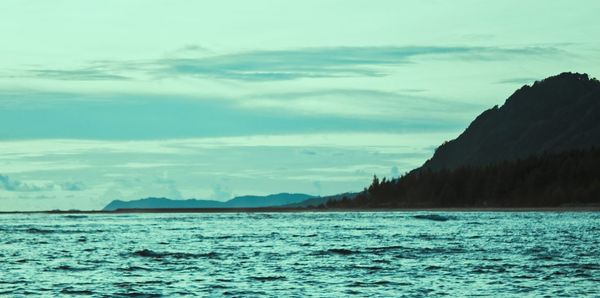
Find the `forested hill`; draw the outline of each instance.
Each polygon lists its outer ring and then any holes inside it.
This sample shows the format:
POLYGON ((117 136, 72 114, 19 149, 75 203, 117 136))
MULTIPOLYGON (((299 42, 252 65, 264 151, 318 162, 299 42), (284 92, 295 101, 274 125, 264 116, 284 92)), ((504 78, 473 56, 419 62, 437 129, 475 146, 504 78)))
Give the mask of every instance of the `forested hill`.
POLYGON ((479 115, 459 137, 440 146, 432 157, 421 167, 436 171, 444 168, 451 169, 463 166, 478 166, 506 160, 513 160, 547 152, 559 152, 572 149, 582 149, 600 145, 600 82, 595 79, 590 79, 587 74, 563 73, 535 83, 531 86, 523 86, 507 99, 503 106, 490 109, 479 115))
POLYGON ((589 78, 587 74, 563 73, 518 89, 500 108, 495 107, 480 114, 459 137, 440 146, 432 157, 421 167, 397 179, 380 181, 376 177, 372 184, 354 198, 327 202, 326 206, 343 208, 432 207, 528 207, 600 204, 600 81, 589 78))
POLYGON ((507 161, 486 166, 464 167, 448 170, 432 171, 428 169, 412 172, 396 180, 386 181, 375 178, 371 186, 352 200, 331 201, 327 203, 327 207, 336 208, 391 208, 414 207, 543 207, 600 205, 600 148, 583 150, 574 150, 561 153, 532 156, 523 160, 507 161))

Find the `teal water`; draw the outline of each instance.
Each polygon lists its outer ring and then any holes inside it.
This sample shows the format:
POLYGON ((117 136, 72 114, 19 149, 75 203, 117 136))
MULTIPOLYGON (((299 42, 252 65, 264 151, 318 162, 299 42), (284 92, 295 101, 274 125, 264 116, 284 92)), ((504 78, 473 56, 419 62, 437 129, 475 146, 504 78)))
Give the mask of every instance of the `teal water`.
POLYGON ((551 296, 600 296, 600 213, 588 212, 373 212, 356 213, 234 213, 212 214, 36 215, 1 215, 0 223, 0 296, 40 295, 45 296, 83 295, 96 296, 273 296, 277 297, 388 296, 551 296))

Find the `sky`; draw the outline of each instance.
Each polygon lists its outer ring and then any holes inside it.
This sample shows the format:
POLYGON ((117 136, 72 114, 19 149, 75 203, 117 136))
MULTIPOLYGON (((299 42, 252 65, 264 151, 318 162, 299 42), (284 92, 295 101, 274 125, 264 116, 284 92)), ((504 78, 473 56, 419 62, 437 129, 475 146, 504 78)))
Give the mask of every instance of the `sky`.
POLYGON ((458 136, 481 111, 500 104, 519 87, 565 71, 584 72, 598 78, 600 71, 600 26, 597 21, 600 1, 553 1, 399 0, 207 1, 140 1, 126 0, 83 1, 71 0, 42 1, 2 0, 0 10, 0 210, 100 209, 114 199, 128 200, 152 196, 179 199, 192 198, 226 200, 234 196, 250 194, 261 195, 284 192, 324 195, 361 190, 374 176, 396 177, 424 163, 439 144, 458 136))

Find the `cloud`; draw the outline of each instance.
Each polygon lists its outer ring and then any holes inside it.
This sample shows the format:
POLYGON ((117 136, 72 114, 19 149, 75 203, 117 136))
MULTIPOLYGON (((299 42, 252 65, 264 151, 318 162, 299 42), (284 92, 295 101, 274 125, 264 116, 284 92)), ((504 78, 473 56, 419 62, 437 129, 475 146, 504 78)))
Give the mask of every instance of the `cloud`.
POLYGON ((498 81, 497 83, 500 84, 523 84, 521 85, 530 84, 540 79, 538 78, 520 77, 518 78, 512 78, 498 81))
POLYGON ((4 175, 0 175, 0 189, 12 192, 34 192, 63 190, 64 191, 81 191, 85 189, 84 184, 80 182, 51 183, 42 184, 42 185, 23 182, 18 180, 12 179, 8 176, 4 175))
POLYGON ((168 56, 175 57, 140 61, 125 61, 115 60, 95 61, 84 67, 72 69, 37 69, 28 71, 29 76, 49 79, 86 81, 99 80, 129 80, 133 74, 148 75, 155 78, 194 77, 254 82, 294 80, 304 78, 378 77, 390 75, 383 67, 417 63, 419 58, 451 59, 465 61, 494 61, 533 56, 538 57, 558 54, 562 52, 555 47, 517 47, 513 48, 465 46, 388 46, 372 47, 324 47, 277 50, 261 50, 247 51, 225 54, 215 54, 203 47, 191 45, 177 50, 168 56))
POLYGON ((163 172, 162 176, 156 178, 154 181, 161 190, 162 191, 157 193, 163 193, 167 197, 173 199, 182 199, 183 197, 177 186, 176 180, 169 178, 168 172, 163 172))
POLYGON ((163 65, 158 69, 158 73, 179 76, 196 76, 245 81, 267 81, 290 80, 302 78, 325 78, 365 76, 369 77, 386 76, 387 73, 374 67, 415 63, 413 58, 424 56, 465 60, 501 60, 525 56, 538 56, 560 53, 557 49, 550 47, 534 47, 512 48, 459 46, 455 47, 427 46, 412 46, 398 47, 391 46, 387 47, 341 47, 262 51, 252 51, 230 54, 196 58, 174 59, 166 59, 156 62, 163 65))
POLYGON ((328 133, 277 135, 263 135, 228 137, 160 140, 59 140, 55 139, 0 141, 0 165, 27 165, 27 169, 13 173, 1 173, 10 177, 0 186, 0 197, 5 204, 0 206, 0 210, 13 209, 27 210, 36 209, 100 209, 113 199, 137 199, 151 196, 177 198, 212 198, 227 199, 236 194, 263 194, 289 192, 317 193, 313 182, 320 181, 322 195, 361 189, 370 182, 372 175, 389 176, 391 166, 397 165, 402 173, 422 164, 431 154, 421 149, 431 144, 438 144, 456 133, 441 133, 386 134, 382 133, 328 133), (18 197, 22 195, 32 199, 38 195, 54 196, 56 199, 29 205, 18 197), (74 162, 89 165, 81 168, 55 168, 47 165, 74 162), (145 161, 162 166, 144 167, 145 161), (9 184, 10 191, 5 190, 4 183, 9 184), (69 193, 77 197, 73 199, 68 198, 69 193), (304 151, 318 153, 312 156, 304 151))
POLYGON ((302 154, 311 156, 316 155, 317 155, 317 152, 313 150, 305 149, 304 148, 301 152, 302 154))
POLYGON ((220 184, 217 184, 212 186, 212 198, 219 200, 230 199, 233 197, 232 192, 229 188, 220 184))
POLYGON ((256 92, 238 95, 235 99, 226 96, 220 97, 173 95, 131 94, 100 94, 12 91, 0 92, 0 117, 4 124, 0 139, 133 139, 161 139, 260 134, 283 134, 322 131, 426 131, 462 128, 469 119, 488 106, 454 100, 444 100, 411 93, 386 92, 363 89, 340 88, 298 92, 256 92), (44 125, 39 125, 43 118, 44 125))
POLYGON ((124 76, 111 73, 104 70, 97 69, 91 68, 86 68, 84 69, 65 70, 53 69, 41 69, 31 70, 30 73, 33 77, 60 80, 85 81, 112 80, 122 81, 123 80, 128 80, 131 78, 124 76))
POLYGON ((81 191, 85 189, 85 185, 81 182, 66 182, 61 184, 60 185, 61 189, 65 190, 66 191, 81 191))
POLYGON ((200 53, 212 53, 212 52, 209 48, 195 44, 190 44, 185 46, 184 46, 176 50, 175 50, 174 54, 181 54, 200 53))
POLYGON ((250 95, 244 101, 239 101, 239 105, 244 108, 275 109, 286 111, 297 114, 303 114, 313 116, 332 116, 359 119, 391 119, 395 122, 422 120, 424 125, 429 125, 442 119, 449 122, 471 118, 473 114, 485 108, 482 104, 463 102, 452 100, 442 100, 410 93, 401 93, 380 91, 364 89, 327 89, 310 91, 250 95))
MULTIPOLYGON (((445 131, 443 132, 396 133, 359 132, 345 133, 315 133, 271 135, 257 135, 221 137, 152 140, 88 140, 66 139, 48 139, 0 141, 0 160, 7 160, 20 161, 36 156, 42 157, 53 156, 70 157, 75 155, 98 154, 102 155, 113 154, 141 154, 161 156, 167 154, 174 155, 193 154, 202 149, 209 149, 222 150, 228 148, 266 147, 301 148, 310 147, 312 151, 322 147, 337 148, 345 148, 381 150, 394 149, 400 152, 404 152, 406 148, 422 148, 449 138, 455 135, 455 131, 445 131)), ((46 164, 39 164, 31 170, 46 168, 46 164)), ((167 178, 159 178, 156 182, 167 182, 167 178)), ((123 167, 121 162, 118 167, 123 167)))
POLYGON ((7 191, 24 192, 29 192, 44 191, 51 190, 53 186, 49 185, 39 186, 37 185, 25 183, 18 180, 14 180, 9 177, 4 175, 0 175, 0 188, 1 188, 7 191))

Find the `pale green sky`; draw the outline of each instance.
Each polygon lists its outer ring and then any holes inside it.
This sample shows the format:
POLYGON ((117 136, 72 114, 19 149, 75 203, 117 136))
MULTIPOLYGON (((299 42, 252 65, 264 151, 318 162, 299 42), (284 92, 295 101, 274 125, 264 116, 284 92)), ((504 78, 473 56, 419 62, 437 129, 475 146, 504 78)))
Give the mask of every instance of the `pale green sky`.
POLYGON ((502 102, 519 86, 565 71, 585 72, 596 77, 600 74, 600 27, 597 23, 598 1, 217 1, 5 1, 0 2, 0 125, 0 210, 79 209, 101 208, 111 200, 158 196, 226 199, 234 195, 298 192, 322 195, 359 190, 368 183, 373 174, 392 177, 420 165, 442 141, 456 137, 480 111, 502 102))

